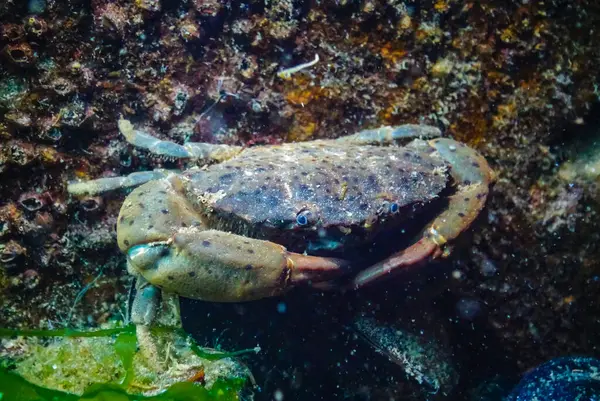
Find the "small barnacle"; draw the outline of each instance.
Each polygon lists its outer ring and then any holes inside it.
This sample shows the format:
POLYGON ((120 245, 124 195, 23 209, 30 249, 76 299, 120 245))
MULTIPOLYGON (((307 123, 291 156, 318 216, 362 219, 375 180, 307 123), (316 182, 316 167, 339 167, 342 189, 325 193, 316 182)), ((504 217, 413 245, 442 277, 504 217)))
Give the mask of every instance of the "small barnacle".
POLYGON ((220 0, 193 0, 192 4, 195 9, 201 16, 208 17, 213 17, 217 15, 223 8, 225 3, 220 0))
POLYGON ((5 40, 10 42, 14 42, 19 41, 25 36, 25 31, 22 25, 14 24, 7 23, 0 26, 1 33, 2 31, 1 37, 5 40))
POLYGON ((21 195, 18 201, 21 206, 30 212, 34 212, 39 210, 43 208, 46 204, 46 200, 45 195, 33 192, 29 192, 21 195))
POLYGON ((75 87, 73 83, 71 81, 61 77, 57 77, 59 78, 54 79, 50 84, 51 89, 55 92, 60 95, 66 95, 74 91, 75 87))
POLYGON ((26 254, 26 250, 23 246, 12 240, 4 244, 0 244, 0 263, 9 264, 14 262, 21 256, 26 254))
POLYGON ((29 44, 25 42, 20 43, 7 45, 4 49, 4 53, 9 59, 12 63, 22 66, 28 66, 34 63, 35 59, 33 50, 29 44))
POLYGON ((46 22, 38 16, 32 15, 27 18, 25 25, 25 28, 27 32, 35 36, 40 37, 45 34, 48 28, 46 22))
POLYGON ((86 212, 89 213, 95 212, 103 208, 104 203, 102 197, 94 196, 96 197, 87 197, 81 200, 80 203, 81 209, 86 212))

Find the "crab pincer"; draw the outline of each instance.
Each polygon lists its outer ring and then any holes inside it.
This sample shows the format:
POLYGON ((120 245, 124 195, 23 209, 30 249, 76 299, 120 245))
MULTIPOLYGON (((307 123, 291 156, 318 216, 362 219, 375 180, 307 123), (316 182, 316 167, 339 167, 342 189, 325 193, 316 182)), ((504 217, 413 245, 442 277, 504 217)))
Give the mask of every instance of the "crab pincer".
POLYGON ((129 267, 156 286, 166 291, 190 298, 216 302, 235 302, 248 301, 281 294, 295 286, 332 280, 346 272, 346 263, 339 259, 310 256, 289 252, 282 246, 272 242, 249 238, 216 230, 206 230, 202 231, 191 228, 181 230, 168 240, 134 246, 128 250, 129 267))

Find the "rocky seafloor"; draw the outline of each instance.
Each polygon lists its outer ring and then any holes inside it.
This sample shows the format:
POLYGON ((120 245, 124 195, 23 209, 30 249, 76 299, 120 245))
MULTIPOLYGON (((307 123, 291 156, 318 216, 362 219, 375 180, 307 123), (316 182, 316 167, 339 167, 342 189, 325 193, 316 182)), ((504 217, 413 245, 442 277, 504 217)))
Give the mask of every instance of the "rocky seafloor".
POLYGON ((354 311, 373 308, 388 320, 442 331, 446 350, 460 367, 460 380, 453 397, 463 399, 485 380, 504 375, 510 378, 554 357, 574 354, 598 356, 600 343, 600 253, 597 228, 600 124, 600 7, 596 1, 352 1, 70 0, 1 1, 0 7, 0 327, 89 328, 125 318, 129 282, 123 257, 116 245, 115 223, 125 191, 78 199, 66 193, 67 182, 119 175, 159 167, 183 167, 131 147, 116 130, 120 115, 147 126, 156 136, 181 143, 188 140, 249 146, 341 136, 365 128, 404 123, 429 123, 482 152, 499 175, 483 216, 446 261, 416 275, 355 294, 337 295, 297 291, 284 298, 237 305, 215 305, 189 301, 183 304, 185 326, 201 341, 228 349, 254 347, 258 341, 265 352, 245 359, 257 378, 260 399, 287 398, 412 399, 402 371, 360 344, 349 322, 354 311), (317 64, 286 77, 277 72, 313 60, 318 53, 317 64))

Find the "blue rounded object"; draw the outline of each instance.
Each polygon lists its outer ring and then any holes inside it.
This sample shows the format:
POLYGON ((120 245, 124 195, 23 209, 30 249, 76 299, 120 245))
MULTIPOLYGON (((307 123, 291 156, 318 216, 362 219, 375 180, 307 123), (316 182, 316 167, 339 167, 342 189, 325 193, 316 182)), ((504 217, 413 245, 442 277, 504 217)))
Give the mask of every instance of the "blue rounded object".
POLYGON ((539 366, 524 376, 520 382, 513 390, 507 401, 535 401, 539 400, 550 401, 600 401, 600 360, 590 357, 563 357, 554 359, 539 366))
POLYGON ((399 210, 399 205, 396 203, 391 203, 390 206, 390 212, 393 213, 397 213, 399 210))
POLYGON ((297 215, 296 220, 297 224, 303 226, 307 224, 308 223, 308 219, 307 219, 306 215, 302 214, 298 214, 300 215, 297 215))
POLYGON ((307 225, 309 222, 310 211, 309 211, 305 209, 298 213, 296 217, 296 221, 298 225, 303 226, 307 225))

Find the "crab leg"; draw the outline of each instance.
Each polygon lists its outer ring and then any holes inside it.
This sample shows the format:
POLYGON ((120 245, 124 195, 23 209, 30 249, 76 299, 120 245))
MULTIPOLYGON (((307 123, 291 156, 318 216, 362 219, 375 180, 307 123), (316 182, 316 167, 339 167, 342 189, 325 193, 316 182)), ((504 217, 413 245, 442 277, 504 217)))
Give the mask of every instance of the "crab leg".
POLYGON ((354 144, 365 145, 388 145, 404 139, 423 138, 431 138, 441 136, 441 131, 435 127, 426 125, 408 124, 397 126, 386 126, 375 129, 364 130, 349 136, 340 137, 335 141, 342 142, 350 142, 354 144))
POLYGON ((101 178, 93 180, 80 182, 72 182, 67 185, 67 190, 70 194, 78 196, 87 195, 94 195, 117 189, 133 187, 141 185, 149 181, 155 180, 166 177, 170 174, 179 172, 175 170, 155 169, 151 171, 134 172, 126 176, 111 177, 101 178))
POLYGON ((130 121, 121 118, 118 122, 119 131, 123 134, 128 142, 134 146, 140 148, 145 149, 156 155, 179 159, 190 159, 199 160, 207 162, 218 162, 229 159, 233 157, 242 151, 243 147, 217 144, 190 142, 180 145, 174 142, 161 140, 149 134, 134 128, 130 121))
POLYGON ((440 138, 429 141, 429 145, 452 166, 451 174, 457 185, 457 192, 449 198, 449 203, 446 210, 439 214, 426 228, 421 239, 411 246, 362 271, 354 277, 350 287, 357 289, 403 268, 417 265, 450 254, 446 245, 457 237, 470 226, 477 217, 485 205, 490 186, 495 181, 495 175, 484 158, 475 151, 463 144, 447 138, 440 138))
POLYGON ((333 279, 345 273, 346 262, 337 259, 309 256, 288 252, 283 246, 267 241, 249 238, 216 230, 197 230, 191 227, 179 231, 168 240, 134 246, 128 250, 128 259, 130 268, 154 285, 166 291, 190 298, 216 302, 243 302, 281 294, 296 285, 316 283, 333 279))
MULTIPOLYGON (((207 162, 218 162, 229 159, 241 152, 243 148, 236 146, 191 142, 181 145, 168 141, 163 141, 137 129, 127 120, 121 118, 118 123, 119 130, 125 137, 128 142, 136 147, 145 149, 156 155, 180 159, 191 159, 207 162)), ((67 189, 69 193, 79 196, 84 195, 94 195, 117 189, 138 186, 147 182, 165 177, 170 173, 178 173, 174 170, 157 169, 152 171, 136 172, 126 176, 102 178, 85 182, 75 182, 69 183, 67 189)))
POLYGON ((130 319, 135 326, 140 356, 145 359, 146 363, 158 372, 165 371, 168 367, 169 350, 177 340, 178 333, 172 330, 157 332, 154 328, 165 327, 172 329, 177 329, 182 327, 179 300, 177 295, 162 291, 149 283, 142 277, 138 275, 135 282, 136 290, 135 297, 130 306, 130 319))

